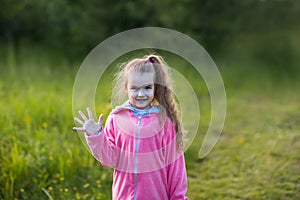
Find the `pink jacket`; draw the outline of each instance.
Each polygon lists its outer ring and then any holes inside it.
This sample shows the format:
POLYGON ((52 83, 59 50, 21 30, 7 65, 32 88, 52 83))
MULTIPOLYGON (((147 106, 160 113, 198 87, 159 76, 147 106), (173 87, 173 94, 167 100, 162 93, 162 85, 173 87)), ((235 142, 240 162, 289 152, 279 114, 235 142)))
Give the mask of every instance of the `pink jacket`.
POLYGON ((127 105, 119 107, 111 112, 106 122, 105 128, 98 135, 86 136, 87 143, 95 158, 104 166, 110 167, 114 168, 113 188, 113 200, 168 200, 178 200, 189 199, 185 196, 187 189, 187 178, 184 157, 183 153, 176 152, 176 133, 172 121, 168 118, 160 120, 158 115, 159 109, 155 106, 146 112, 141 113, 127 103, 127 105))

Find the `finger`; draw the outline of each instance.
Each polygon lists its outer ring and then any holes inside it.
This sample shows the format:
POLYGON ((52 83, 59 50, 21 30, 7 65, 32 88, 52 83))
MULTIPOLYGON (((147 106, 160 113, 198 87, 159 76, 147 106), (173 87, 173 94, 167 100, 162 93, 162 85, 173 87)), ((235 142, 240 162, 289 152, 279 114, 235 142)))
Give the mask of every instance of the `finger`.
POLYGON ((85 128, 81 127, 73 127, 73 130, 78 131, 85 131, 85 128))
POLYGON ((101 125, 102 125, 102 123, 104 116, 102 113, 99 117, 98 124, 101 125))
POLYGON ((84 113, 83 113, 80 111, 78 111, 78 112, 84 121, 87 121, 88 120, 84 113))
POLYGON ((87 110, 89 118, 90 119, 94 120, 94 118, 92 113, 90 109, 91 108, 87 108, 87 110))
POLYGON ((78 118, 77 117, 73 118, 75 119, 75 121, 82 125, 84 124, 84 122, 78 118))

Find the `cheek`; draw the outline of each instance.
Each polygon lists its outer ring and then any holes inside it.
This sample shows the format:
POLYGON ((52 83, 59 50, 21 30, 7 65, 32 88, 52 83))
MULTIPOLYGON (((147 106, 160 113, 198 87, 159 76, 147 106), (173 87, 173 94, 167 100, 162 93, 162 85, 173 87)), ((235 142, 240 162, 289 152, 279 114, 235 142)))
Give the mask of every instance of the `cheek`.
POLYGON ((129 89, 128 88, 126 84, 125 87, 126 88, 124 88, 128 97, 132 96, 132 91, 129 89))
POLYGON ((154 96, 154 90, 152 89, 153 90, 149 90, 146 92, 148 96, 154 96))
POLYGON ((127 91, 128 97, 134 97, 135 96, 135 92, 128 90, 127 91))

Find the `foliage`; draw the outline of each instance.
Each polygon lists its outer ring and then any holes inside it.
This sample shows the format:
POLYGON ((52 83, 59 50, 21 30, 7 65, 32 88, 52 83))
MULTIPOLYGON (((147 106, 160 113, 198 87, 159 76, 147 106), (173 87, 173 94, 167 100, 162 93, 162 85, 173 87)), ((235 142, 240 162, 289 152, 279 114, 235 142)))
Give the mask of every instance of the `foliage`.
MULTIPOLYGON (((56 0, 48 1, 34 0, 20 1, 2 0, 0 4, 0 36, 4 42, 8 40, 14 42, 17 46, 20 41, 27 40, 31 43, 45 44, 50 48, 60 49, 64 52, 69 52, 70 56, 79 55, 84 55, 89 52, 92 48, 105 39, 122 31, 134 28, 148 26, 155 26, 168 28, 177 30, 191 36, 204 46, 208 51, 214 54, 219 53, 221 48, 234 40, 234 38, 242 34, 257 33, 262 33, 266 35, 279 30, 284 30, 288 33, 295 31, 298 27, 298 22, 300 6, 299 1, 291 0, 249 0, 245 1, 233 0, 228 1, 206 0, 188 0, 175 2, 170 0, 156 1, 149 0, 143 1, 108 1, 56 0)), ((274 41, 263 41, 262 45, 267 45, 274 41)), ((268 54, 266 58, 268 61, 268 54)))

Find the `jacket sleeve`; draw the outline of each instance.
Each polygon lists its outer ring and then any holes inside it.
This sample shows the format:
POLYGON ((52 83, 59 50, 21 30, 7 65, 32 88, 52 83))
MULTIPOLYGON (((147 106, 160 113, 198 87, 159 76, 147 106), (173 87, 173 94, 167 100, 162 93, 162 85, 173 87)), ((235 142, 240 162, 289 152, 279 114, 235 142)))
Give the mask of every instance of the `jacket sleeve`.
POLYGON ((184 156, 183 151, 179 152, 176 148, 176 131, 175 131, 173 123, 169 121, 167 130, 166 134, 168 135, 167 144, 166 153, 168 165, 167 166, 168 191, 169 197, 170 200, 187 200, 186 194, 187 190, 187 176, 184 156))
POLYGON ((116 148, 115 143, 114 127, 113 118, 110 114, 108 118, 106 121, 105 127, 103 129, 98 135, 90 135, 85 134, 85 137, 90 150, 95 158, 104 166, 110 167, 113 168, 117 165, 119 158, 118 148, 116 148))
POLYGON ((185 195, 187 191, 187 179, 186 170, 185 166, 184 155, 181 155, 177 160, 168 166, 168 177, 169 183, 168 188, 170 200, 186 200, 188 199, 185 195))

